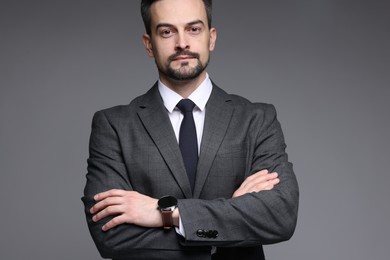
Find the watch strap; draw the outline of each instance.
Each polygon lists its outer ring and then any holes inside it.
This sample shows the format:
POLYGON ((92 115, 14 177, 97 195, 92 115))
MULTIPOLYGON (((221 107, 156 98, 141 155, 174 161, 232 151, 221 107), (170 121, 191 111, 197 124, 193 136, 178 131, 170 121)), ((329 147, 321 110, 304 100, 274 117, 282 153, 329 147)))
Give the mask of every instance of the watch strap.
POLYGON ((161 214, 163 223, 163 228, 166 229, 171 229, 173 225, 173 220, 172 215, 173 211, 169 210, 161 210, 161 214))

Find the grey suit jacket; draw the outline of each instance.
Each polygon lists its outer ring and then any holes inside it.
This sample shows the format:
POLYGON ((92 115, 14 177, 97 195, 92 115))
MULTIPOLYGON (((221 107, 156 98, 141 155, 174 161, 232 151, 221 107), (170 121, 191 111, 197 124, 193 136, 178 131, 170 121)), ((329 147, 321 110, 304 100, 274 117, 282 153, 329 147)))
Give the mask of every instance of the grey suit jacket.
POLYGON ((298 205, 298 185, 290 163, 285 152, 285 143, 280 125, 276 118, 276 111, 272 105, 251 102, 241 97, 227 94, 215 85, 206 107, 206 115, 194 192, 192 193, 176 138, 156 84, 147 93, 135 99, 128 105, 115 107, 97 112, 93 117, 87 178, 83 200, 88 224, 90 232, 102 257, 120 259, 211 259, 211 246, 217 246, 217 253, 212 259, 264 259, 262 245, 283 241, 291 238, 296 225, 298 205), (97 193, 115 188, 136 191, 155 198, 170 195, 177 197, 181 218, 186 234, 185 239, 173 230, 166 231, 161 228, 145 228, 127 224, 123 224, 106 232, 101 231, 102 224, 108 222, 110 218, 94 223, 89 212, 94 203, 92 198, 97 193), (262 169, 279 172, 280 183, 273 190, 247 194, 232 200, 232 194, 248 176, 262 169))

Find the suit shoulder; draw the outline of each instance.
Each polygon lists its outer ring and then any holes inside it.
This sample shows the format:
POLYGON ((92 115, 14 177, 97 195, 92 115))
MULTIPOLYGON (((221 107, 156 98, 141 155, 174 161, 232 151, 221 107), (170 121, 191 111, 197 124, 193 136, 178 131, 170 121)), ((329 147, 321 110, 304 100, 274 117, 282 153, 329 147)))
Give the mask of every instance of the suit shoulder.
POLYGON ((228 94, 235 107, 240 108, 247 110, 251 110, 259 112, 260 111, 268 113, 276 113, 276 110, 273 104, 266 103, 262 102, 252 102, 246 98, 243 97, 238 95, 232 94, 228 94))
POLYGON ((111 119, 129 118, 132 114, 136 113, 137 109, 139 106, 139 101, 142 99, 143 95, 133 99, 129 104, 125 104, 113 106, 108 108, 102 109, 95 112, 94 117, 105 117, 111 119))
POLYGON ((130 111, 130 104, 126 105, 119 105, 103 109, 96 112, 95 113, 94 117, 104 116, 110 118, 114 117, 118 117, 126 115, 128 115, 130 111))
POLYGON ((260 102, 253 102, 246 98, 239 95, 235 94, 228 93, 214 84, 215 95, 221 97, 225 102, 229 102, 234 108, 238 114, 249 115, 253 115, 257 116, 262 115, 276 116, 276 111, 274 105, 268 103, 260 102))
POLYGON ((104 114, 108 116, 120 117, 123 116, 127 117, 137 112, 139 108, 144 106, 145 104, 149 105, 155 103, 159 96, 158 92, 157 83, 155 83, 152 88, 151 88, 145 93, 139 96, 134 98, 129 104, 125 105, 119 105, 104 109, 97 112, 95 113, 100 114, 104 114))

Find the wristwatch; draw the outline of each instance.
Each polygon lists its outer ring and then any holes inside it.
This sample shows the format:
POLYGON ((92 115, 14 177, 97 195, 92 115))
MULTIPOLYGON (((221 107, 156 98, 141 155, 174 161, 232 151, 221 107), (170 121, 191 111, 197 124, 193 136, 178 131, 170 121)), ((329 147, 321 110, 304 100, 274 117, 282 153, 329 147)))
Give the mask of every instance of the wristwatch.
POLYGON ((172 196, 163 196, 165 197, 161 197, 158 201, 158 207, 161 213, 163 224, 163 228, 166 229, 171 229, 173 225, 173 220, 172 215, 173 211, 177 208, 177 203, 178 203, 176 198, 172 196))

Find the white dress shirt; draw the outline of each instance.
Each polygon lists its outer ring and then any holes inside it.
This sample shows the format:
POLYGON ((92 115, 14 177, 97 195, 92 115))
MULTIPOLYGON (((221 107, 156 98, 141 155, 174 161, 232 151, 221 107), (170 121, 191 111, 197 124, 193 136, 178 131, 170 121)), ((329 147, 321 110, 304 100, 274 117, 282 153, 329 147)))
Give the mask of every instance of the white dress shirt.
MULTIPOLYGON (((188 98, 196 104, 193 111, 193 115, 196 128, 198 149, 198 153, 199 155, 201 143, 204 125, 206 105, 212 91, 212 83, 207 73, 206 78, 192 94, 188 98)), ((180 110, 176 106, 183 97, 166 86, 159 80, 158 83, 158 88, 164 104, 166 108, 178 142, 179 142, 179 136, 181 123, 184 117, 180 110)), ((184 237, 185 237, 185 233, 184 228, 182 224, 181 218, 179 216, 179 228, 176 228, 176 232, 184 237)))
MULTIPOLYGON (((209 98, 211 94, 212 88, 212 84, 209 78, 208 74, 206 74, 206 78, 192 94, 187 98, 195 103, 193 114, 194 119, 196 128, 198 148, 198 153, 199 155, 204 124, 206 105, 209 98)), ((158 85, 160 94, 163 100, 164 105, 166 108, 172 125, 178 142, 179 140, 180 125, 183 119, 183 115, 179 109, 176 106, 179 101, 184 98, 166 86, 159 80, 158 85)))

